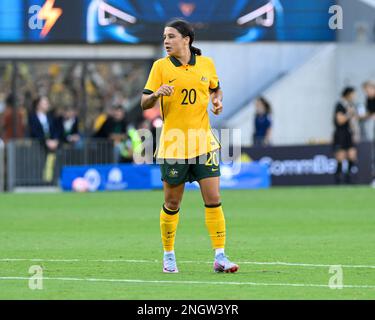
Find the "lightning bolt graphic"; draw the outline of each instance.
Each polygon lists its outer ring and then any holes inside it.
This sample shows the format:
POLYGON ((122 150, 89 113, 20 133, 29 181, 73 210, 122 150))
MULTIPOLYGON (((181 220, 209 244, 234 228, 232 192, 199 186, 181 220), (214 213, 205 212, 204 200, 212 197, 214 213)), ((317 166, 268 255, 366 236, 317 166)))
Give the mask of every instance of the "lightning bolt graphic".
POLYGON ((45 20, 45 24, 41 32, 41 37, 44 38, 50 31, 63 12, 61 8, 53 8, 55 1, 56 0, 47 0, 46 2, 39 12, 38 17, 38 19, 43 20, 45 20))

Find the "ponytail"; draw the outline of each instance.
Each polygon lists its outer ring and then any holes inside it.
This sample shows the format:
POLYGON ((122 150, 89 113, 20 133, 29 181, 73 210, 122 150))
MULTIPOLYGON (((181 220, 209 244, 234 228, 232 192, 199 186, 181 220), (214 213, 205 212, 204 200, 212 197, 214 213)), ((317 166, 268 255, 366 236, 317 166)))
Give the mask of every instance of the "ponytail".
POLYGON ((199 56, 203 55, 202 54, 201 48, 200 50, 199 48, 192 46, 190 46, 190 50, 192 54, 199 56))

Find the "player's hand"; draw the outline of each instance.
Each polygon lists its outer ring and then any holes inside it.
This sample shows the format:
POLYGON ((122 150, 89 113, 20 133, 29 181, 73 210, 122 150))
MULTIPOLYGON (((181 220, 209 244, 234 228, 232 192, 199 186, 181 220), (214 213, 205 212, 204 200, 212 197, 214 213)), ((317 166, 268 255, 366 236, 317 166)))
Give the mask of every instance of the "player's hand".
POLYGON ((174 92, 174 86, 164 85, 163 85, 155 92, 155 96, 159 98, 161 96, 171 96, 174 92))
POLYGON ((223 108, 222 102, 217 98, 213 98, 212 100, 213 108, 211 110, 215 115, 219 115, 222 112, 223 108))

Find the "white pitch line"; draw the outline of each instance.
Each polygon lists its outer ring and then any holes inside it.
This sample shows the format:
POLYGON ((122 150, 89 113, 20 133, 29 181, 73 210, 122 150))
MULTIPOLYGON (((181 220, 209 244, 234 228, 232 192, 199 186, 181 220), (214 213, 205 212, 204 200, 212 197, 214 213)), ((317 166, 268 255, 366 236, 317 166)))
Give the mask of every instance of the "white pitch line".
MULTIPOLYGON (((20 261, 35 262, 93 262, 116 263, 161 263, 161 260, 148 260, 126 259, 68 259, 44 259, 36 258, 32 259, 22 258, 1 258, 0 262, 16 262, 20 261)), ((278 261, 274 262, 267 262, 245 261, 238 261, 237 264, 263 265, 279 265, 290 266, 313 267, 321 267, 328 268, 334 265, 338 265, 344 268, 362 268, 375 269, 375 265, 348 265, 336 263, 330 264, 320 264, 298 263, 282 262, 278 261)), ((212 261, 197 261, 183 260, 178 262, 182 264, 212 264, 212 261)))
MULTIPOLYGON (((320 284, 314 284, 292 283, 264 283, 248 282, 212 281, 202 281, 164 280, 152 280, 130 279, 109 279, 87 278, 56 277, 43 277, 43 280, 70 281, 102 282, 106 282, 131 283, 139 283, 162 284, 191 284, 218 285, 237 285, 260 286, 278 286, 301 287, 315 287, 330 288, 330 285, 320 284)), ((375 285, 343 285, 342 288, 354 288, 371 289, 375 289, 375 285)), ((30 277, 0 277, 0 280, 30 280, 30 277)))
POLYGON ((371 268, 375 269, 375 266, 371 265, 353 265, 333 264, 318 264, 298 263, 278 262, 256 262, 244 261, 242 262, 238 262, 240 265, 240 263, 245 264, 264 265, 279 265, 294 266, 313 267, 325 267, 323 268, 330 267, 336 265, 340 266, 344 268, 371 268))

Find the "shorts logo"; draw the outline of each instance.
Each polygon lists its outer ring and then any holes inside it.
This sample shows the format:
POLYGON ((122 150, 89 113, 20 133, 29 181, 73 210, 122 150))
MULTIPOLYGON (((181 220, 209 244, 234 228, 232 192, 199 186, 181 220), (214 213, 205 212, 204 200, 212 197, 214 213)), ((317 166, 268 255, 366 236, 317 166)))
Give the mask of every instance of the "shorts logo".
POLYGON ((215 172, 219 170, 220 169, 216 169, 214 168, 213 167, 212 172, 215 172))
POLYGON ((206 82, 208 82, 208 78, 203 76, 202 75, 201 81, 206 82))
POLYGON ((169 177, 174 178, 178 176, 178 171, 173 168, 174 169, 171 169, 168 175, 169 177))

